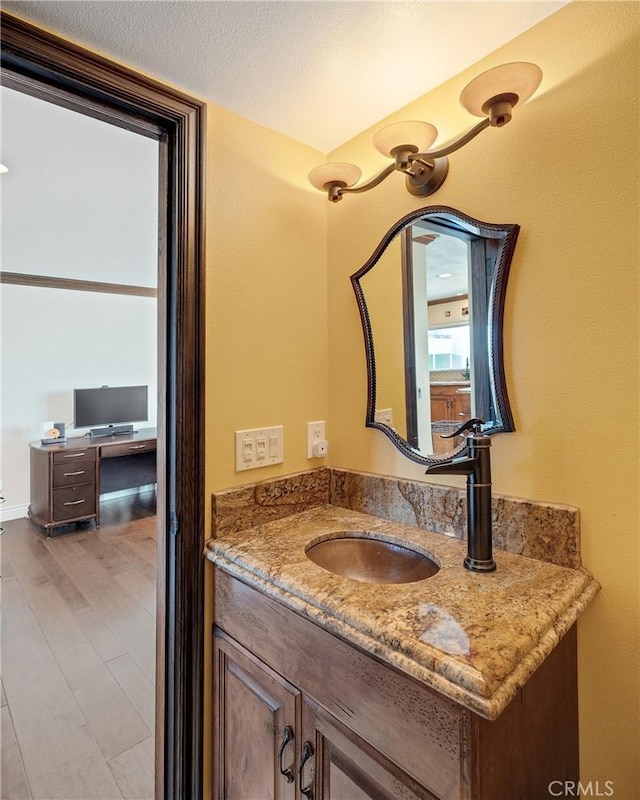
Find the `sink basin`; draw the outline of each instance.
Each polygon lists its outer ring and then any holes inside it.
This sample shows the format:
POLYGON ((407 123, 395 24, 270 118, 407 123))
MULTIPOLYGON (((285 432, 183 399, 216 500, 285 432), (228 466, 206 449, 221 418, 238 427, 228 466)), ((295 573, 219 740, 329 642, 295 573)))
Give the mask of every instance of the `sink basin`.
POLYGON ((307 557, 316 564, 333 573, 356 580, 376 584, 396 584, 416 582, 434 576, 439 570, 439 566, 428 557, 414 550, 387 540, 373 539, 357 532, 348 532, 348 534, 322 541, 312 545, 306 551, 307 557))

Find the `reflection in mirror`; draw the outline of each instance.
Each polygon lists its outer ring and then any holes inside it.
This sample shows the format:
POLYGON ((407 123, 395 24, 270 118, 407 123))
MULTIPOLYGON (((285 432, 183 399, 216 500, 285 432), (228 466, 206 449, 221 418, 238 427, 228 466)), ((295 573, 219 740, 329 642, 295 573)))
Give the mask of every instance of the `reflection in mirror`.
POLYGON ((369 381, 366 425, 382 430, 406 456, 422 464, 450 458, 464 446, 463 437, 445 438, 471 417, 483 418, 487 434, 514 430, 505 384, 502 351, 502 321, 507 278, 519 227, 481 222, 443 205, 420 209, 404 217, 389 231, 366 264, 351 277, 363 324, 369 381))

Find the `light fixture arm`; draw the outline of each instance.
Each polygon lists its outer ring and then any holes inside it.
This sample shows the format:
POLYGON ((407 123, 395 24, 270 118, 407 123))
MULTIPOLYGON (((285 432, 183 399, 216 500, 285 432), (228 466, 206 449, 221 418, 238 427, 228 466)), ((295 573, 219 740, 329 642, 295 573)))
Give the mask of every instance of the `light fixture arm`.
POLYGON ((439 149, 409 156, 410 160, 422 163, 423 159, 427 162, 432 161, 438 158, 443 158, 457 151, 475 138, 481 132, 492 125, 490 119, 487 117, 464 134, 459 138, 439 149))
POLYGON ((346 193, 361 193, 369 190, 380 184, 391 174, 396 171, 404 172, 407 176, 407 189, 413 194, 420 196, 426 196, 434 192, 441 184, 446 176, 448 169, 448 163, 446 156, 460 149, 473 139, 481 132, 491 125, 490 118, 485 118, 459 138, 439 149, 422 153, 403 153, 404 163, 408 163, 408 167, 402 166, 402 161, 397 160, 386 167, 369 181, 361 184, 349 186, 335 186, 330 190, 329 199, 336 203, 346 193), (424 168, 416 176, 411 170, 412 164, 419 164, 424 168))
POLYGON ((373 178, 366 183, 347 187, 339 187, 337 191, 339 195, 346 193, 360 193, 375 187, 381 183, 392 173, 396 170, 396 163, 391 163, 373 178))

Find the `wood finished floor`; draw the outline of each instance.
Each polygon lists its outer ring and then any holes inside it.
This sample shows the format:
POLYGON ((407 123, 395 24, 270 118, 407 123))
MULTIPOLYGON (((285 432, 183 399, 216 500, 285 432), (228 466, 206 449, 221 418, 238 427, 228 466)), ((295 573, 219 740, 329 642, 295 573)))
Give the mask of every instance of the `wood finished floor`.
POLYGON ((65 532, 47 539, 26 519, 4 522, 5 533, 0 538, 1 589, 0 796, 3 800, 152 800, 153 796, 154 738, 156 534, 155 493, 151 492, 101 503, 102 528, 67 528, 65 532))

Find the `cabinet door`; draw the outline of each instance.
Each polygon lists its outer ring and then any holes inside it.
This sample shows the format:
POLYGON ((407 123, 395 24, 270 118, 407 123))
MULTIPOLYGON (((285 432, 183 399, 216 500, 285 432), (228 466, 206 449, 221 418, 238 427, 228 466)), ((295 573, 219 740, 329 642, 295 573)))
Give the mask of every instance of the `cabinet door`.
POLYGON ((461 425, 469 419, 471 418, 471 397, 470 392, 462 391, 458 389, 453 399, 452 418, 461 425))
POLYGON ((215 674, 214 759, 214 799, 219 800, 295 800, 295 773, 298 751, 296 734, 299 729, 300 707, 300 693, 285 680, 216 628, 214 642, 215 674))
POLYGON ((438 394, 434 394, 432 389, 431 400, 431 416, 432 422, 451 419, 451 406, 449 397, 438 394))
POLYGON ((436 800, 436 797, 378 751, 343 725, 309 698, 303 697, 301 758, 298 773, 298 782, 302 797, 308 800, 436 800))

